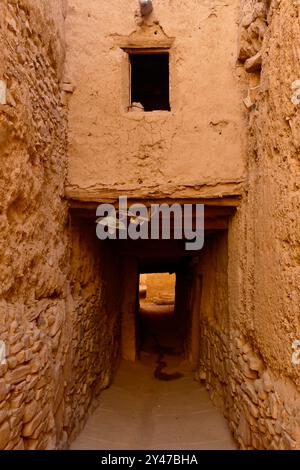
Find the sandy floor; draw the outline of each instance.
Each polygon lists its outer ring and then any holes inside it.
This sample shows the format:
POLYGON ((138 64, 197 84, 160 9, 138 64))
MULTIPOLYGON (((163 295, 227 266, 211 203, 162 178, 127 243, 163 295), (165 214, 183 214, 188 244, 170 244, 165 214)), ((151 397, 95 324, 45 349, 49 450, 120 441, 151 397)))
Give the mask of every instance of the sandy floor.
MULTIPOLYGON (((157 344, 157 334, 154 342, 149 335, 142 345, 140 361, 135 364, 123 362, 111 387, 102 393, 98 409, 94 413, 89 419, 83 431, 73 444, 70 449, 121 450, 150 449, 236 449, 226 421, 218 410, 212 405, 205 388, 193 380, 192 374, 187 363, 183 361, 180 347, 167 345, 167 353, 161 351, 157 344), (172 377, 177 374, 181 377, 173 380, 159 380, 154 376, 159 364, 159 360, 167 364, 163 369, 163 378, 172 377)), ((165 344, 166 338, 159 337, 158 341, 165 344)), ((165 316, 162 321, 169 322, 165 316)))

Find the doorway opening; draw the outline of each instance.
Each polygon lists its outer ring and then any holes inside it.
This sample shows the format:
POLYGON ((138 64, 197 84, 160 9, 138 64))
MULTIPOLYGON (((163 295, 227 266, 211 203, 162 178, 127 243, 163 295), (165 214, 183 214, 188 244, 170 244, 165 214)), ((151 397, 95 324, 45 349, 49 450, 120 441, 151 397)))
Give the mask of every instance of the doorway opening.
POLYGON ((183 373, 178 370, 178 367, 184 359, 184 330, 180 327, 179 318, 176 314, 175 304, 176 300, 176 273, 159 273, 140 274, 139 283, 139 291, 140 295, 138 313, 139 354, 140 360, 144 363, 149 363, 154 361, 154 377, 159 380, 169 381, 178 379, 182 377, 183 373))
POLYGON ((146 304, 153 304, 162 306, 165 305, 173 306, 174 309, 175 299, 176 275, 175 273, 152 273, 148 274, 140 274, 140 278, 139 282, 140 288, 140 303, 142 306, 146 304))

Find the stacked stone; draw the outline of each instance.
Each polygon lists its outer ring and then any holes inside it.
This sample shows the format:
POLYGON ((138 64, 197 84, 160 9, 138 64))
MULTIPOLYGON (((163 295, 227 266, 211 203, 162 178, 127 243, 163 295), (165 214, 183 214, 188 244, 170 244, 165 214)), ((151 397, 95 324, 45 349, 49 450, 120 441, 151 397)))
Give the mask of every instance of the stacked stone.
POLYGON ((72 221, 71 234, 72 252, 70 280, 73 305, 68 308, 71 312, 72 336, 69 340, 71 353, 71 370, 69 374, 70 379, 65 392, 65 415, 63 419, 69 442, 73 440, 81 430, 89 413, 96 405, 99 393, 110 384, 111 378, 116 366, 119 350, 119 322, 119 296, 115 294, 120 291, 120 280, 119 267, 116 255, 107 246, 102 250, 102 244, 95 238, 94 224, 83 225, 81 220, 74 217, 72 221))
POLYGON ((239 52, 238 59, 245 63, 245 68, 247 72, 260 72, 262 61, 261 49, 262 49, 264 35, 267 29, 268 22, 267 20, 270 1, 266 0, 243 0, 241 6, 240 32, 239 39, 239 52))
POLYGON ((55 444, 55 428, 53 420, 53 388, 51 342, 50 343, 51 334, 47 335, 33 323, 25 321, 27 312, 23 305, 9 304, 1 301, 0 310, 1 319, 5 319, 1 325, 1 337, 6 345, 6 361, 0 367, 0 449, 24 449, 53 448, 55 444))
POLYGON ((0 6, 1 48, 4 58, 0 66, 0 78, 6 85, 6 95, 0 106, 0 133, 2 166, 1 183, 1 229, 0 252, 2 261, 0 279, 0 339, 5 345, 6 356, 0 366, 0 449, 37 449, 54 448, 58 439, 62 437, 62 428, 56 428, 56 414, 61 405, 56 394, 59 381, 54 372, 63 365, 66 355, 66 339, 63 333, 66 316, 66 266, 67 240, 65 228, 67 209, 62 200, 66 170, 66 123, 65 110, 61 102, 60 84, 64 54, 61 32, 62 19, 58 11, 56 17, 45 2, 5 0, 0 6))
POLYGON ((67 228, 67 206, 63 200, 66 171, 66 122, 65 93, 72 93, 73 87, 64 82, 63 1, 6 0, 0 3, 0 45, 5 60, 0 62, 0 80, 6 84, 7 93, 0 105, 0 148, 3 161, 1 179, 1 227, 0 254, 2 262, 0 274, 0 340, 5 346, 5 356, 0 359, 0 449, 44 449, 65 448, 81 429, 96 395, 109 384, 118 353, 118 297, 114 294, 118 289, 118 269, 107 249, 102 257, 96 240, 94 223, 88 228, 81 222, 75 221, 67 228), (111 289, 103 281, 107 278, 111 289))
POLYGON ((231 358, 230 365, 231 381, 229 385, 231 395, 235 401, 235 405, 230 417, 230 424, 241 447, 245 449, 295 449, 299 441, 299 421, 298 412, 300 403, 296 388, 290 381, 277 378, 265 367, 263 362, 243 336, 236 331, 232 336, 231 358))
POLYGON ((261 358, 254 350, 249 341, 238 331, 231 331, 230 338, 213 323, 206 321, 202 328, 203 335, 199 378, 206 381, 206 386, 214 403, 221 409, 229 421, 230 427, 241 449, 293 450, 299 447, 300 437, 300 420, 299 416, 300 398, 296 387, 290 380, 277 377, 267 368, 261 358), (229 344, 228 349, 223 345, 229 344))

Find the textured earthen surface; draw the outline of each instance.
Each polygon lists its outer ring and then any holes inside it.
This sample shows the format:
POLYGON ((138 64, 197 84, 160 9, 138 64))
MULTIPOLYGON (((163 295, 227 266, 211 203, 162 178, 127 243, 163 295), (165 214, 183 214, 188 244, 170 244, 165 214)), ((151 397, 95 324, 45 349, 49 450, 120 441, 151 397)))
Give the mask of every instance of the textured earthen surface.
MULTIPOLYGON (((244 60, 260 51, 262 55, 262 69, 249 76, 249 94, 252 100, 249 117, 249 180, 247 194, 229 230, 229 262, 228 266, 229 308, 227 320, 217 321, 204 307, 202 329, 202 363, 212 398, 222 406, 236 437, 242 448, 257 449, 299 449, 300 439, 299 407, 300 403, 299 385, 300 375, 299 365, 292 362, 293 342, 299 338, 300 332, 298 316, 299 308, 299 220, 299 189, 298 185, 299 165, 299 110, 291 101, 293 94, 291 86, 300 75, 298 52, 292 45, 299 34, 299 8, 296 3, 284 1, 278 2, 250 2, 242 2, 242 32, 240 46, 243 53, 240 57, 244 60), (264 11, 264 20, 258 22, 266 32, 259 43, 256 36, 257 11, 264 11)), ((224 291, 217 290, 220 302, 224 296, 224 291)), ((220 248, 215 244, 216 255, 220 248)))
MULTIPOLYGON (((189 264, 183 264, 177 277, 175 309, 191 315, 186 346, 198 380, 204 381, 213 401, 221 408, 241 449, 294 449, 300 447, 300 366, 293 359, 295 341, 300 340, 299 309, 299 111, 300 101, 299 30, 300 1, 281 0, 175 1, 163 0, 155 2, 154 11, 144 22, 135 14, 136 0, 101 2, 90 0, 39 0, 0 0, 0 47, 3 57, 0 63, 0 90, 8 89, 0 98, 0 264, 0 339, 6 350, 0 365, 0 449, 53 449, 67 447, 80 431, 101 390, 109 386, 126 340, 136 356, 136 307, 138 268, 135 251, 128 251, 121 270, 116 246, 96 240, 94 219, 69 209, 65 195, 84 202, 115 198, 121 191, 135 198, 241 197, 240 205, 230 220, 228 230, 209 231, 203 251, 189 264), (132 113, 129 109, 128 54, 121 48, 170 46, 171 112, 132 113)), ((174 253, 170 242, 169 259, 177 258, 174 253)))
POLYGON ((217 195, 232 191, 242 192, 239 183, 245 179, 245 131, 239 69, 236 64, 238 26, 237 22, 239 5, 237 0, 227 2, 211 1, 194 2, 161 0, 155 3, 154 12, 143 24, 135 14, 137 0, 115 0, 98 4, 92 0, 71 0, 68 7, 67 28, 67 48, 66 78, 75 89, 69 99, 69 154, 70 162, 67 191, 71 196, 84 198, 91 193, 96 199, 105 192, 106 196, 115 192, 133 193, 134 197, 155 193, 156 196, 176 193, 186 187, 186 196, 196 191, 198 196, 205 194, 217 195), (171 112, 132 112, 127 108, 130 104, 129 93, 130 84, 128 55, 121 47, 137 47, 143 45, 150 48, 170 43, 171 112))
POLYGON ((111 286, 117 285, 118 277, 114 272, 113 256, 101 258, 101 247, 95 246, 94 227, 91 236, 88 226, 82 231, 74 218, 69 225, 67 207, 64 198, 64 187, 67 164, 66 110, 63 99, 63 69, 65 53, 64 38, 64 4, 60 1, 4 1, 0 1, 1 49, 3 56, 0 65, 1 79, 7 83, 7 103, 0 106, 1 183, 0 298, 0 337, 6 347, 6 363, 0 364, 0 449, 38 449, 64 447, 70 436, 80 428, 93 398, 100 389, 108 385, 117 350, 118 335, 115 329, 115 318, 108 306, 114 311, 116 300, 109 302, 108 298, 114 291, 106 289, 109 282, 111 286))
POLYGON ((66 255, 66 226, 67 208, 63 201, 66 170, 66 126, 65 111, 61 103, 59 83, 61 79, 64 59, 63 22, 63 10, 61 2, 55 1, 52 9, 47 1, 35 2, 0 1, 1 49, 4 56, 1 62, 1 78, 7 82, 7 104, 1 106, 1 239, 0 243, 1 263, 1 286, 0 290, 1 306, 1 338, 6 344, 7 364, 0 366, 1 384, 0 421, 1 449, 32 449, 56 446, 55 411, 55 392, 61 366, 66 354, 63 344, 64 332, 60 331, 67 318, 66 255))

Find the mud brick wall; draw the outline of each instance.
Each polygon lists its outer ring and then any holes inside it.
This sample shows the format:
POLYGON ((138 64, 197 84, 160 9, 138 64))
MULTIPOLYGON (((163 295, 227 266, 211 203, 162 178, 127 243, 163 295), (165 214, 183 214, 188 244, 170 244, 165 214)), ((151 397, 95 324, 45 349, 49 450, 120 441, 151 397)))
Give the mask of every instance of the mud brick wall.
POLYGON ((66 215, 66 206, 62 201, 66 168, 66 125, 65 112, 60 100, 60 85, 64 53, 62 32, 63 14, 61 2, 55 2, 55 8, 51 12, 46 2, 32 2, 0 1, 1 51, 0 79, 6 81, 7 91, 6 103, 0 106, 1 173, 0 178, 1 229, 0 250, 1 265, 0 282, 0 336, 6 347, 7 363, 0 366, 0 387, 1 391, 0 410, 0 449, 16 449, 53 448, 56 443, 54 400, 56 382, 55 371, 65 356, 61 330, 66 320, 66 274, 67 268, 66 249, 67 243, 65 227, 66 215))
MULTIPOLYGON (((85 416, 97 393, 108 384, 118 348, 111 335, 117 339, 112 322, 116 312, 108 312, 104 279, 113 268, 105 269, 105 259, 95 247, 87 254, 84 247, 89 244, 83 238, 81 250, 76 244, 76 226, 70 224, 67 205, 64 198, 64 188, 67 165, 67 125, 63 75, 64 55, 64 28, 65 6, 62 0, 17 1, 1 0, 0 5, 0 79, 7 87, 6 99, 0 106, 0 233, 0 339, 5 346, 5 355, 0 366, 0 449, 52 449, 67 446, 68 442, 84 422, 85 416), (75 267, 72 258, 75 252, 79 261, 75 267), (97 327, 93 340, 90 332, 97 327)), ((112 278, 117 282, 117 272, 112 278)))
MULTIPOLYGON (((201 331, 202 343, 199 377, 206 381, 211 397, 229 419, 230 426, 242 449, 297 449, 300 444, 300 422, 299 418, 300 396, 300 366, 292 361, 294 351, 293 343, 300 338, 299 313, 299 241, 297 237, 299 230, 299 187, 298 183, 299 167, 299 106, 295 97, 295 83, 300 77, 299 54, 294 45, 299 36, 300 6, 287 0, 269 1, 241 1, 241 23, 239 49, 239 58, 244 64, 249 87, 250 104, 246 99, 248 118, 248 181, 242 203, 230 224, 228 236, 228 315, 218 318, 218 312, 212 317, 206 314, 205 308, 200 312, 202 325, 201 331), (249 67, 249 62, 255 55, 254 66, 249 67)), ((219 298, 222 292, 218 288, 215 293, 219 298)), ((220 310, 215 300, 214 305, 220 310)))

